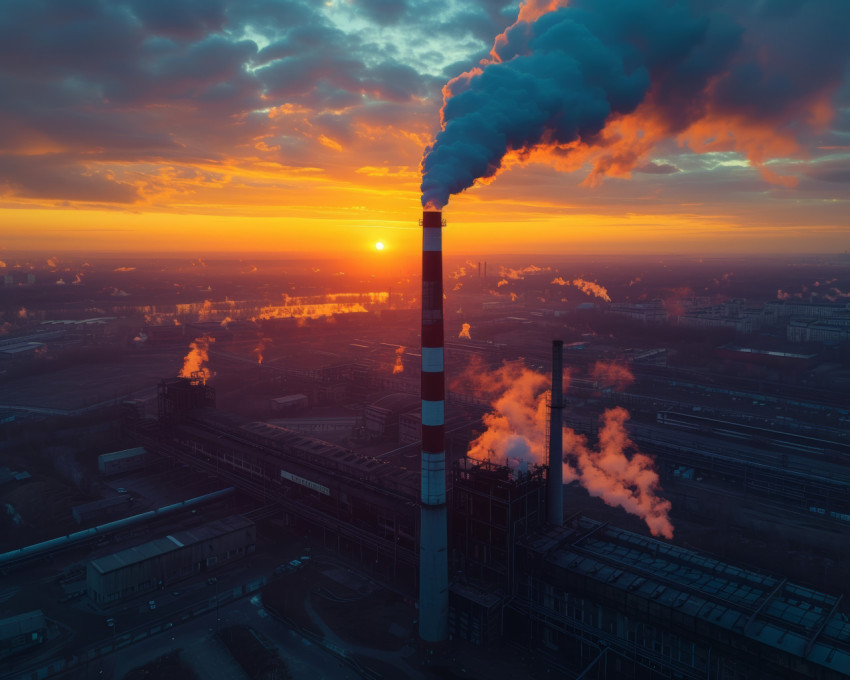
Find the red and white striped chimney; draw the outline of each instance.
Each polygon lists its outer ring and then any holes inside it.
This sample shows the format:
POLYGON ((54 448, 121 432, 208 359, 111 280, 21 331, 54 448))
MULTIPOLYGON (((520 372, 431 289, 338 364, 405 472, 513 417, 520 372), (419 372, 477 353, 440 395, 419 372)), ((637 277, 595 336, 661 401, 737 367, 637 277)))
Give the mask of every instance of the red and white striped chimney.
POLYGON ((444 415, 445 411, 444 344, 442 266, 442 229, 444 225, 441 212, 425 210, 421 224, 423 228, 421 348, 422 365, 421 378, 422 447, 421 460, 420 570, 419 579, 419 635, 424 643, 436 643, 446 641, 448 634, 448 566, 444 415))

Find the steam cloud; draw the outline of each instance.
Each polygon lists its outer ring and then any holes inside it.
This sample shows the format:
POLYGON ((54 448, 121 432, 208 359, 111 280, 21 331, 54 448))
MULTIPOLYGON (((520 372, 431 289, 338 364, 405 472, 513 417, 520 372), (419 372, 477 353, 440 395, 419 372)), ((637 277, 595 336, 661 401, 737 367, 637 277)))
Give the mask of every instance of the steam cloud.
POLYGON ((211 373, 209 368, 203 365, 209 360, 209 350, 210 346, 215 340, 214 338, 206 335, 190 343, 190 350, 185 357, 183 366, 178 374, 178 377, 188 378, 199 377, 205 381, 211 377, 211 373))
POLYGON ((579 278, 577 278, 572 281, 572 285, 578 288, 583 292, 598 297, 610 303, 611 300, 606 288, 594 282, 592 282, 579 278))
POLYGON ((260 335, 258 339, 258 345, 253 349, 253 353, 257 355, 258 364, 263 364, 264 354, 269 345, 273 343, 272 339, 267 337, 260 335))
POLYGON ((471 325, 467 323, 463 323, 462 328, 458 336, 459 340, 460 338, 471 339, 470 330, 471 325))
MULTIPOLYGON (((653 535, 672 538, 674 528, 669 518, 670 502, 659 496, 661 488, 651 457, 639 452, 628 436, 625 426, 630 414, 618 406, 602 414, 598 449, 589 446, 586 438, 564 427, 564 454, 563 477, 565 482, 578 481, 591 495, 599 497, 608 505, 620 507, 644 520, 653 535)), ((471 443, 469 457, 481 460, 491 459, 517 466, 521 460, 537 464, 546 463, 545 433, 547 429, 548 377, 517 363, 507 363, 495 371, 482 370, 480 364, 473 365, 461 379, 472 383, 475 389, 491 396, 492 411, 483 417, 487 430, 471 443)), ((568 375, 564 379, 565 388, 569 383, 568 375)))
POLYGON ((602 417, 598 449, 589 448, 585 437, 577 434, 568 427, 564 432, 564 449, 570 463, 574 464, 581 484, 593 496, 599 497, 610 506, 620 506, 628 512, 642 518, 654 536, 660 535, 669 539, 673 537, 673 526, 669 518, 672 503, 656 495, 660 488, 658 477, 651 458, 639 452, 628 436, 624 426, 630 415, 624 408, 617 407, 605 411, 602 417), (630 457, 626 451, 633 451, 630 457))
POLYGON ((592 375, 595 379, 605 381, 613 384, 616 391, 622 391, 634 382, 634 376, 627 366, 620 364, 604 362, 596 362, 592 370, 592 375))
POLYGON ((768 181, 794 186, 796 178, 779 176, 764 164, 769 158, 790 155, 798 150, 797 138, 826 126, 833 114, 831 97, 842 82, 847 45, 845 33, 849 8, 846 3, 727 3, 720 12, 720 3, 661 0, 571 0, 567 8, 556 0, 525 4, 516 23, 497 38, 488 60, 445 85, 440 131, 422 160, 422 205, 440 210, 452 195, 491 178, 509 165, 542 159, 568 171, 593 161, 588 183, 596 183, 605 175, 627 176, 644 162, 656 144, 672 136, 695 151, 736 151, 744 154, 768 181), (800 36, 817 36, 827 47, 800 36))
POLYGON ((564 286, 571 285, 579 289, 586 294, 593 295, 609 302, 611 299, 606 288, 596 283, 579 278, 569 281, 560 276, 553 279, 549 284, 564 286))
POLYGON ((393 374, 395 375, 403 373, 404 370, 403 365, 403 355, 405 350, 405 346, 399 346, 395 351, 395 362, 393 368, 393 374))
POLYGON ((523 280, 529 274, 535 274, 549 269, 548 267, 544 269, 538 266, 532 264, 525 267, 517 269, 501 266, 499 269, 499 276, 504 279, 523 280))

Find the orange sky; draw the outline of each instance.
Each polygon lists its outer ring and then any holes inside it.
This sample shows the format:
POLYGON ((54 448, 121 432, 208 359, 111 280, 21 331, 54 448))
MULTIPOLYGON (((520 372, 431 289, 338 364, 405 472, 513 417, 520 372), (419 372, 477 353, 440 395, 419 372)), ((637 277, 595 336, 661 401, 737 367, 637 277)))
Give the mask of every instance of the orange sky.
MULTIPOLYGON (((0 107, 0 253, 24 250, 114 252, 345 254, 371 252, 379 239, 387 245, 381 256, 415 252, 419 246, 420 160, 440 128, 440 89, 450 78, 490 54, 495 36, 516 21, 516 10, 496 12, 488 2, 470 3, 453 36, 441 37, 428 22, 431 10, 412 2, 398 17, 371 13, 370 5, 333 1, 319 9, 304 1, 292 17, 255 17, 235 3, 199 10, 191 18, 141 13, 134 22, 110 6, 99 14, 51 20, 23 3, 10 17, 17 43, 0 47, 16 57, 0 61, 0 74, 13 84, 0 107), (78 40, 87 30, 98 40, 78 40)), ((707 143, 691 129, 657 141, 633 172, 588 183, 599 157, 575 157, 568 173, 542 162, 510 168, 491 181, 453 197, 446 210, 445 248, 455 253, 645 253, 836 252, 850 249, 848 173, 850 114, 847 81, 833 79, 820 87, 811 130, 766 159, 730 144, 707 143), (793 176, 795 187, 769 179, 793 176)))

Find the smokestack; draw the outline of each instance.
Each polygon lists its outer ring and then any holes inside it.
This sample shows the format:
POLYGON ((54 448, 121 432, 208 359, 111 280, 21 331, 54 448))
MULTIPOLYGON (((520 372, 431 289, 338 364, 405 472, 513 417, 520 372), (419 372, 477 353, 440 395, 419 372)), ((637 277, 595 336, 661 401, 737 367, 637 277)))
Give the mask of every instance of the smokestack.
POLYGON ((549 461, 548 484, 548 522, 555 526, 561 526, 563 522, 563 446, 562 435, 564 402, 563 397, 563 340, 553 340, 553 347, 552 372, 550 406, 549 461))
POLYGON ((481 276, 481 263, 479 260, 478 265, 478 277, 480 280, 481 276))
POLYGON ((444 426, 444 338, 442 270, 442 231, 443 223, 441 211, 424 210, 421 224, 423 228, 421 337, 422 343, 421 397, 422 433, 419 604, 419 636, 424 643, 436 643, 446 641, 448 633, 448 569, 444 426))

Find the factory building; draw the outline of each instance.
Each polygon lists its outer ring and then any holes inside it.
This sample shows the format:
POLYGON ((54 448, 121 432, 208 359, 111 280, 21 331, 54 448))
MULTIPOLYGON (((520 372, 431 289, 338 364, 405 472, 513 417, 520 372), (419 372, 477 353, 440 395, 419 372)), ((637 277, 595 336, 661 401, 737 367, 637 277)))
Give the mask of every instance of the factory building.
POLYGON ((610 304, 605 314, 621 317, 644 325, 663 324, 667 322, 668 316, 661 300, 656 299, 647 302, 633 303, 618 302, 610 304))
POLYGON ((98 605, 108 605, 140 594, 157 590, 181 579, 212 569, 252 553, 256 543, 256 532, 253 522, 237 515, 179 532, 93 560, 88 563, 86 577, 88 597, 98 605))
POLYGON ((137 470, 143 468, 147 462, 147 456, 146 451, 142 446, 105 454, 98 455, 98 468, 101 473, 107 476, 137 470))
POLYGON ((0 660, 44 642, 47 632, 46 618, 41 610, 35 610, 0 620, 0 660))
MULTIPOLYGON (((548 517, 547 466, 520 469, 463 458, 448 467, 447 486, 449 586, 446 617, 448 637, 486 646, 521 640, 570 678, 592 667, 596 678, 705 678, 731 680, 738 678, 843 678, 850 672, 850 623, 840 598, 770 574, 722 562, 699 552, 612 527, 571 512, 568 498, 564 526, 558 527, 548 517)), ((212 408, 185 413, 181 422, 167 425, 169 445, 160 444, 162 453, 221 476, 264 501, 276 500, 287 523, 309 531, 328 546, 369 566, 375 577, 415 597, 419 578, 416 549, 420 540, 418 471, 357 455, 349 450, 264 423, 252 423, 212 408)), ((847 497, 842 489, 805 479, 807 485, 838 511, 847 497)), ((661 452, 664 465, 695 464, 695 451, 677 445, 661 452)), ((760 466, 759 471, 778 475, 789 485, 802 479, 796 471, 760 466)), ((714 455, 712 465, 742 466, 738 462, 714 455)))
POLYGON ((697 552, 629 532, 579 516, 564 527, 545 529, 520 541, 517 590, 509 605, 511 624, 531 640, 537 640, 556 657, 578 660, 585 666, 604 654, 607 678, 640 677, 650 668, 667 678, 803 678, 840 679, 850 675, 850 620, 838 610, 842 597, 828 596, 782 578, 724 563, 697 552))

